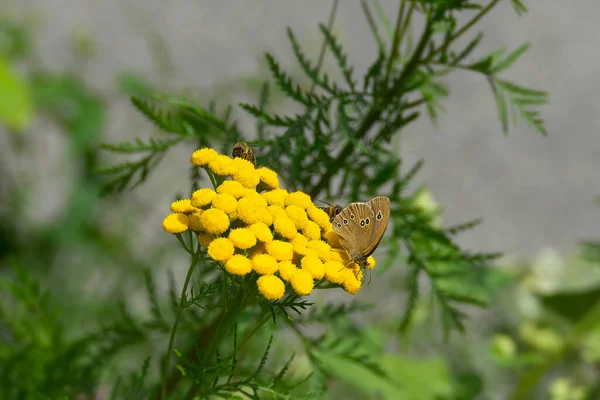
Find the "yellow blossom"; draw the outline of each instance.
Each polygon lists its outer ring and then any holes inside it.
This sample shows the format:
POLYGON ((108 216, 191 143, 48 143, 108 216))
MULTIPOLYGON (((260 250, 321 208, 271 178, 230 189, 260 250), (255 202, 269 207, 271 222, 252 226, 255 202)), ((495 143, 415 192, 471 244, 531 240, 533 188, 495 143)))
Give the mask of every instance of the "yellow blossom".
POLYGON ((243 158, 238 157, 234 157, 232 162, 234 163, 235 167, 237 170, 242 169, 250 169, 254 170, 255 168, 254 164, 248 160, 243 158))
POLYGON ((262 242, 267 243, 272 242, 273 238, 272 232, 266 224, 262 222, 258 222, 249 226, 249 229, 255 234, 256 238, 262 242))
POLYGON ((222 262, 226 261, 233 256, 235 251, 233 243, 229 239, 225 238, 218 238, 213 240, 208 247, 208 255, 213 259, 218 262, 222 262))
POLYGON ((235 171, 235 165, 232 159, 228 156, 219 154, 207 164, 209 168, 214 174, 219 175, 232 175, 235 171))
POLYGON ((204 211, 200 209, 196 209, 196 211, 188 216, 188 228, 194 231, 201 231, 202 229, 200 221, 200 216, 203 212, 204 211))
POLYGON ((278 240, 274 240, 266 244, 266 249, 267 253, 279 261, 291 260, 293 256, 293 245, 290 243, 278 240))
POLYGON ((235 247, 245 250, 253 247, 256 243, 256 238, 254 234, 250 229, 244 228, 238 228, 230 231, 228 238, 231 240, 235 247))
POLYGON ((279 180, 277 174, 273 171, 265 167, 261 167, 263 168, 256 169, 260 177, 260 181, 269 189, 275 189, 279 188, 279 180))
POLYGON ((286 281, 290 281, 291 278, 295 273, 298 269, 295 264, 290 261, 280 261, 278 264, 278 268, 279 274, 282 279, 286 281))
POLYGON ((218 153, 214 149, 210 148, 204 148, 197 150, 193 153, 190 161, 193 165, 200 166, 205 165, 217 157, 218 153))
POLYGON ((312 252, 308 247, 308 242, 309 242, 307 238, 301 234, 297 234, 290 242, 293 246, 293 248, 295 252, 301 255, 306 255, 312 252))
POLYGON ((310 240, 307 246, 309 249, 314 250, 321 259, 326 260, 330 259, 329 253, 331 249, 331 248, 328 244, 323 241, 319 240, 310 240))
POLYGON ((301 207, 307 209, 314 206, 311 200, 309 195, 301 191, 297 191, 289 194, 285 199, 284 204, 287 206, 292 205, 296 205, 301 207))
MULTIPOLYGON (((232 176, 233 180, 237 181, 243 186, 247 188, 252 188, 258 185, 260 181, 260 177, 259 173, 255 170, 253 166, 248 167, 239 167, 236 171, 232 176)), ((236 159, 242 161, 247 161, 240 159, 236 159)))
POLYGON ((200 216, 200 222, 202 230, 209 233, 217 235, 222 233, 226 231, 229 227, 229 219, 227 215, 222 211, 214 208, 211 208, 203 212, 200 216))
POLYGON ((328 241, 331 246, 337 248, 341 248, 341 245, 339 240, 339 236, 332 230, 328 230, 324 235, 325 239, 328 241))
POLYGON ((376 263, 376 261, 373 256, 369 256, 367 259, 367 264, 366 268, 371 269, 373 269, 375 267, 376 263))
POLYGON ((198 240, 201 247, 208 248, 208 247, 213 240, 215 240, 215 236, 212 234, 204 232, 202 232, 198 234, 198 240))
POLYGON ((238 206, 237 210, 238 218, 244 222, 249 225, 260 221, 260 210, 267 208, 266 207, 266 201, 259 195, 255 192, 250 192, 249 194, 241 198, 238 202, 238 206))
POLYGON ((321 230, 318 224, 312 221, 308 221, 305 225, 302 230, 303 234, 310 240, 319 240, 321 237, 321 230))
POLYGON ((246 257, 238 254, 239 255, 234 255, 225 262, 225 268, 227 272, 233 275, 244 275, 252 271, 252 264, 250 260, 246 257))
POLYGON ((182 199, 171 203, 171 204, 170 208, 172 212, 177 213, 188 213, 193 212, 197 209, 191 205, 191 203, 190 199, 182 199))
POLYGON ((313 205, 312 207, 307 208, 307 213, 310 219, 319 225, 323 231, 328 231, 332 229, 329 215, 323 210, 313 205))
POLYGON ((337 284, 342 284, 344 281, 346 275, 343 271, 347 270, 341 262, 337 261, 328 261, 324 263, 325 271, 325 277, 329 282, 337 284))
POLYGON ((310 273, 313 278, 318 279, 322 279, 325 274, 325 267, 323 263, 319 258, 315 256, 308 255, 303 257, 301 263, 302 269, 310 273))
POLYGON ((275 273, 278 268, 278 264, 275 258, 268 254, 258 254, 253 256, 251 260, 253 270, 262 275, 270 275, 275 273))
POLYGON ((298 206, 294 205, 290 205, 285 208, 286 213, 289 218, 293 221, 297 229, 303 229, 309 221, 308 222, 308 217, 304 209, 298 206))
POLYGON ((244 187, 238 182, 231 180, 226 180, 217 187, 216 192, 220 194, 230 194, 238 199, 244 196, 249 193, 249 189, 244 187))
POLYGON ((175 213, 167 216, 163 221, 163 228, 166 232, 174 234, 179 233, 185 232, 188 228, 188 217, 184 214, 179 213, 175 213))
POLYGON ((287 217, 287 213, 286 213, 284 208, 277 205, 269 205, 266 209, 273 217, 274 218, 283 218, 287 217))
POLYGON ((202 207, 207 205, 211 203, 216 194, 212 189, 208 188, 204 188, 195 191, 192 196, 191 201, 191 205, 195 207, 202 207))
POLYGON ((294 222, 290 218, 286 216, 287 217, 275 217, 274 219, 273 226, 276 233, 287 239, 293 239, 298 233, 295 226, 294 222))
POLYGON ((310 273, 304 270, 297 270, 291 278, 291 283, 294 290, 298 295, 302 296, 310 294, 314 287, 313 277, 310 273))
POLYGON ((345 271, 350 271, 350 273, 345 272, 345 275, 343 283, 343 288, 349 293, 353 295, 355 295, 360 290, 361 286, 361 280, 353 274, 350 270, 346 268, 345 271))
POLYGON ((274 223, 274 218, 268 210, 264 208, 261 208, 258 213, 259 221, 260 222, 264 223, 265 225, 270 226, 274 223))
POLYGON ((283 189, 275 189, 261 194, 262 197, 267 201, 269 205, 276 205, 283 208, 285 205, 285 199, 287 198, 288 194, 287 190, 283 189))
POLYGON ((257 286, 259 291, 265 298, 265 299, 273 301, 282 298, 285 292, 285 286, 282 280, 277 277, 273 275, 265 275, 258 278, 257 282, 257 286))
POLYGON ((212 205, 216 208, 221 210, 228 214, 235 212, 237 208, 237 201, 233 195, 226 193, 216 194, 212 200, 212 205))

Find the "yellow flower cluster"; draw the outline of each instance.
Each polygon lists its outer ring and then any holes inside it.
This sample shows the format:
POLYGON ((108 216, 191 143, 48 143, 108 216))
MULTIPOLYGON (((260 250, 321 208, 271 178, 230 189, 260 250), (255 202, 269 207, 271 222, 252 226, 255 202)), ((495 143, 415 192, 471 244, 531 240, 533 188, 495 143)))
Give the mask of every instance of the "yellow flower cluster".
MULTIPOLYGON (((360 290, 363 274, 359 266, 350 262, 346 253, 340 248, 339 239, 332 229, 328 214, 314 205, 310 197, 301 191, 291 193, 279 187, 279 181, 276 173, 268 168, 255 168, 250 161, 219 154, 212 148, 204 148, 192 153, 191 164, 205 168, 221 179, 217 189, 203 188, 195 191, 190 198, 177 201, 171 204, 172 213, 163 220, 163 227, 166 232, 176 234, 190 230, 197 233, 199 242, 211 258, 222 264, 229 274, 243 276, 254 272, 259 275, 256 285, 260 293, 268 300, 278 300, 284 296, 287 284, 296 294, 303 296, 310 294, 316 283, 324 279, 334 284, 341 285, 348 293, 355 294, 360 290)), ((370 256, 368 268, 373 268, 376 262, 370 256)))

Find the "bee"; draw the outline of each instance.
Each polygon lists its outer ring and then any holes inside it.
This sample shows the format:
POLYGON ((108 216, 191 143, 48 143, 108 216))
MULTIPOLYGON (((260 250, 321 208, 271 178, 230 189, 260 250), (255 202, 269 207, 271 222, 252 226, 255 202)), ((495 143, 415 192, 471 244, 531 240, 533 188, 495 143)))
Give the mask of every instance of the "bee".
POLYGON ((250 147, 244 142, 239 142, 234 145, 232 152, 232 158, 240 158, 251 162, 255 167, 256 163, 256 158, 254 153, 250 147))
POLYGON ((328 215, 330 219, 330 222, 333 222, 333 220, 343 209, 343 207, 337 204, 333 204, 335 205, 331 205, 324 207, 318 207, 321 209, 325 211, 328 215))

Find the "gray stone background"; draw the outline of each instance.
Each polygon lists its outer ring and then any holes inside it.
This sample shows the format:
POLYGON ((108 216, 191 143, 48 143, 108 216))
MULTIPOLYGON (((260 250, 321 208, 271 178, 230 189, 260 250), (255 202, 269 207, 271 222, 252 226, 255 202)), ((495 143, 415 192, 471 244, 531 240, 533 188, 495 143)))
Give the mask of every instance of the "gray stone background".
MULTIPOLYGON (((523 126, 512 128, 509 136, 502 135, 491 92, 483 78, 471 74, 457 73, 449 77, 450 97, 444 104, 447 111, 440 116, 437 130, 425 116, 403 132, 402 153, 407 166, 423 157, 427 163, 416 181, 428 185, 438 202, 445 206, 444 222, 450 224, 484 216, 484 225, 460 237, 460 243, 470 249, 530 255, 547 246, 571 252, 581 238, 600 238, 600 210, 594 205, 593 198, 600 190, 597 174, 600 163, 600 141, 597 130, 600 116, 596 93, 600 90, 598 46, 600 28, 597 19, 600 3, 589 1, 524 1, 531 11, 520 18, 514 13, 509 1, 505 0, 477 28, 485 33, 480 55, 505 45, 512 49, 529 40, 531 48, 506 76, 524 85, 549 91, 550 103, 542 109, 549 135, 545 137, 523 126)), ((275 52, 287 67, 294 66, 285 31, 290 25, 315 59, 320 45, 318 22, 326 22, 332 1, 218 0, 0 0, 2 8, 13 13, 37 13, 42 21, 37 36, 37 45, 46 66, 60 68, 70 65, 70 40, 74 31, 87 31, 97 40, 97 56, 82 72, 93 85, 107 92, 115 91, 114 75, 124 69, 141 71, 157 78, 157 69, 146 39, 149 28, 160 34, 170 49, 174 71, 165 81, 168 85, 218 95, 219 86, 238 81, 242 77, 265 77, 265 70, 260 60, 264 51, 275 52)), ((376 49, 357 1, 343 0, 340 5, 335 26, 358 72, 362 72, 374 57, 376 49)), ((148 125, 137 117, 124 98, 114 97, 107 137, 114 139, 136 134, 130 128, 148 129, 148 125)), ((162 195, 152 191, 162 185, 152 185, 138 193, 153 193, 164 201, 152 208, 152 222, 160 223, 173 192, 162 195)), ((48 152, 48 163, 59 162, 62 151, 51 135, 43 135, 42 141, 48 152)), ((185 171, 189 149, 184 149, 171 168, 185 171)), ((392 17, 398 1, 381 1, 392 17)), ((69 168, 56 167, 55 179, 62 181, 69 168)), ((248 118, 242 118, 244 129, 255 129, 248 118)), ((181 176, 176 190, 184 190, 186 176, 181 176)))

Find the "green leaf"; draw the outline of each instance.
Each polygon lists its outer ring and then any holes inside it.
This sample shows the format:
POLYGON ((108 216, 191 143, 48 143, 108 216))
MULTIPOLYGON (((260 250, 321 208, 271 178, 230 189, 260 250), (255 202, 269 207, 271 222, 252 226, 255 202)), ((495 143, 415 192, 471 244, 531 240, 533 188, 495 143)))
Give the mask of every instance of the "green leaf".
POLYGON ((491 68, 491 73, 496 74, 505 70, 508 68, 528 49, 530 45, 529 43, 525 43, 510 54, 502 61, 498 63, 491 68))
POLYGON ((32 119, 33 107, 29 89, 9 63, 5 58, 0 57, 0 122, 5 123, 9 128, 20 130, 26 128, 30 123, 32 119))
POLYGON ((543 305, 547 308, 573 322, 580 320, 600 299, 600 286, 595 286, 576 290, 562 291, 547 295, 539 295, 540 299, 543 305))

